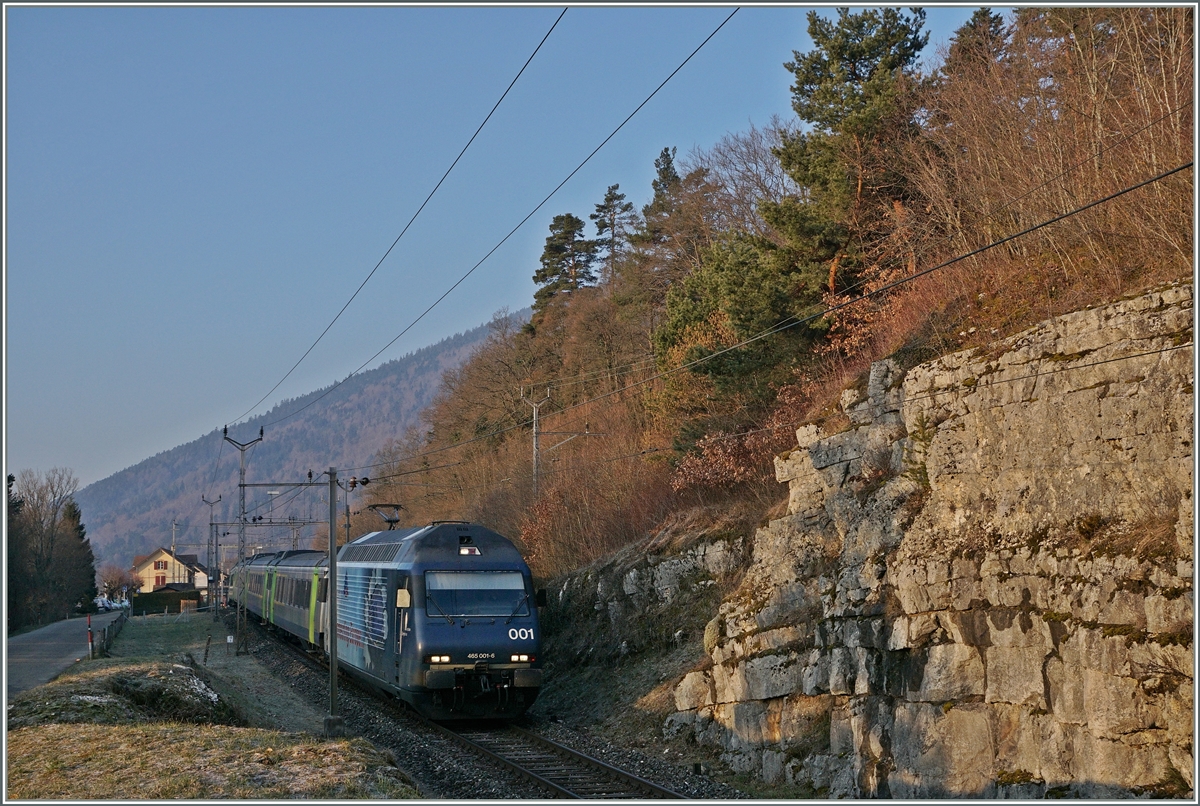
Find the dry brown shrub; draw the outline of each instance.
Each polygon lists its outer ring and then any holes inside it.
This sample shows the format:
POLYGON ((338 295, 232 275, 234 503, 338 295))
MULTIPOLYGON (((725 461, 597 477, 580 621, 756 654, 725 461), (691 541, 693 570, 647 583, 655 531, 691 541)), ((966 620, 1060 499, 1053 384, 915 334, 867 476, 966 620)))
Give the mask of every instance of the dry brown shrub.
MULTIPOLYGON (((934 88, 926 104, 946 123, 929 126, 925 140, 909 155, 912 179, 926 200, 926 213, 955 252, 966 252, 1062 214, 1181 165, 1192 159, 1192 10, 1184 8, 1045 9, 1017 15, 1005 58, 964 60, 934 88)), ((1137 285, 1169 279, 1191 268, 1193 174, 1188 170, 1009 244, 1003 252, 1054 277, 1059 290, 1084 285, 1093 295, 1120 296, 1137 285)), ((1000 268, 1006 261, 988 258, 1000 268)))

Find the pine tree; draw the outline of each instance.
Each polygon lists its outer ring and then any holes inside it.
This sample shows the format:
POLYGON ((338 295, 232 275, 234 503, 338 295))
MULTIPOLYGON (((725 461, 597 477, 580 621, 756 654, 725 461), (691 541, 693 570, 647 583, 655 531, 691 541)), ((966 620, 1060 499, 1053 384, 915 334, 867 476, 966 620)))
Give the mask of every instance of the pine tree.
POLYGON ((958 29, 951 38, 946 60, 938 72, 944 76, 952 76, 965 68, 997 61, 1003 53, 1006 43, 1005 27, 1002 16, 991 12, 990 8, 980 8, 975 11, 969 21, 958 29))
POLYGON ((604 272, 602 282, 606 284, 611 283, 616 274, 616 263, 628 249, 630 235, 636 226, 638 220, 632 203, 625 201, 626 195, 618 192, 620 185, 614 184, 607 188, 603 201, 595 206, 595 212, 589 216, 596 226, 597 238, 598 259, 603 260, 604 272))
POLYGON ((569 213, 554 216, 540 261, 541 267, 532 277, 541 286, 535 293, 534 316, 544 312, 551 301, 595 282, 593 267, 597 257, 598 247, 596 241, 585 238, 585 222, 569 213))
POLYGON ((675 147, 664 147, 655 161, 656 176, 652 183, 653 195, 651 201, 644 206, 642 212, 645 223, 643 231, 639 236, 640 240, 646 243, 654 243, 662 240, 662 221, 670 216, 677 206, 676 196, 681 185, 682 181, 674 165, 675 147))
POLYGON ((899 146, 918 132, 904 88, 916 80, 915 63, 929 36, 921 33, 925 12, 915 8, 911 18, 893 9, 868 10, 854 15, 840 8, 836 23, 809 12, 809 32, 816 48, 784 65, 796 77, 792 89, 794 111, 812 128, 787 136, 778 152, 783 167, 806 192, 803 197, 763 206, 764 217, 810 258, 829 266, 828 291, 837 291, 839 271, 849 271, 853 278, 877 257, 880 246, 904 216, 903 207, 909 195, 900 168, 899 146))
POLYGON ((77 605, 87 607, 97 595, 95 561, 79 507, 71 498, 64 506, 62 520, 62 536, 55 546, 51 580, 51 585, 56 594, 54 601, 66 618, 77 605))

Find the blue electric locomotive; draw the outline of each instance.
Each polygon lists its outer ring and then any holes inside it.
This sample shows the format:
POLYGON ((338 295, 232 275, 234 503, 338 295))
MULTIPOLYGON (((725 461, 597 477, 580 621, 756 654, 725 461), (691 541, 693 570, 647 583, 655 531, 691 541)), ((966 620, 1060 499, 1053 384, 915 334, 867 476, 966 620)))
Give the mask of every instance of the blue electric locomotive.
MULTIPOLYGON (((343 546, 337 554, 337 652, 340 668, 367 684, 409 702, 417 711, 433 719, 486 718, 510 719, 521 715, 534 701, 541 687, 540 636, 536 606, 544 604, 544 591, 534 592, 529 568, 511 542, 483 526, 460 522, 436 522, 423 527, 371 533, 343 546)), ((328 653, 328 573, 326 553, 317 551, 288 551, 257 555, 236 565, 231 575, 230 598, 244 597, 247 611, 328 653)))

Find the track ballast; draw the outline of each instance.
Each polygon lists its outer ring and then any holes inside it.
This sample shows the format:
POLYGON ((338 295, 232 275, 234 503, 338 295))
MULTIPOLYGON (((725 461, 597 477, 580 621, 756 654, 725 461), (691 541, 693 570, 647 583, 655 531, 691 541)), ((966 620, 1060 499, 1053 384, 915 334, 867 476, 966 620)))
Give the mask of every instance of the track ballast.
MULTIPOLYGON (((430 721, 396 700, 386 699, 340 675, 338 702, 350 732, 361 735, 397 754, 397 761, 426 795, 436 798, 475 798, 492 795, 526 798, 683 799, 683 795, 512 724, 476 722, 442 724, 430 721), (451 763, 445 765, 434 762, 433 774, 418 768, 434 758, 446 759, 446 752, 427 748, 427 752, 401 756, 402 748, 410 748, 421 733, 432 740, 442 738, 473 757, 474 764, 451 763), (479 777, 480 792, 464 794, 461 784, 447 788, 443 775, 451 770, 463 771, 465 766, 498 771, 479 777), (506 780, 516 783, 515 792, 501 794, 495 789, 506 780), (362 715, 371 710, 370 727, 363 723, 362 715)), ((328 695, 329 664, 282 636, 256 624, 252 630, 258 637, 251 651, 266 661, 266 654, 278 658, 271 666, 280 666, 280 655, 290 658, 288 678, 299 676, 297 665, 305 669, 306 686, 295 680, 289 685, 311 691, 316 700, 328 695)))

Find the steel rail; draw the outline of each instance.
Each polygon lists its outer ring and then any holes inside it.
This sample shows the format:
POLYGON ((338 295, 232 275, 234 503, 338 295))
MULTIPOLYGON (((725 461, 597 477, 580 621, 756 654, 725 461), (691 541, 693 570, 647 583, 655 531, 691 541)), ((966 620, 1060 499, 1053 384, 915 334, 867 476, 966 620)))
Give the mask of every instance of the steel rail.
POLYGON ((531 740, 544 745, 602 771, 607 774, 615 776, 644 790, 654 798, 667 799, 686 799, 682 795, 607 763, 553 741, 515 725, 510 725, 509 729, 531 740))
POLYGON ((473 752, 478 753, 511 770, 527 780, 531 781, 544 788, 554 795, 566 798, 579 799, 581 796, 547 779, 511 760, 475 742, 452 729, 410 711, 412 715, 421 720, 428 726, 451 740, 473 752))
POLYGON ((428 722, 433 726, 459 743, 498 761, 529 780, 533 781, 562 797, 575 798, 684 799, 679 794, 619 768, 514 725, 495 726, 480 728, 477 724, 460 728, 428 722), (559 765, 551 774, 563 783, 555 782, 544 770, 555 765, 559 765), (488 736, 496 737, 489 742, 495 750, 478 740, 488 736), (530 753, 528 745, 541 749, 541 756, 530 753), (522 748, 513 738, 524 740, 526 747, 522 748), (512 756, 504 755, 504 749, 511 749, 512 756), (534 770, 532 766, 542 767, 542 772, 534 770))

